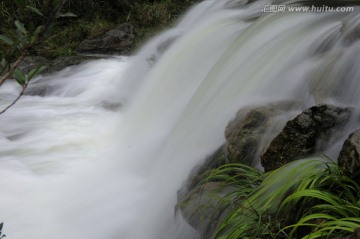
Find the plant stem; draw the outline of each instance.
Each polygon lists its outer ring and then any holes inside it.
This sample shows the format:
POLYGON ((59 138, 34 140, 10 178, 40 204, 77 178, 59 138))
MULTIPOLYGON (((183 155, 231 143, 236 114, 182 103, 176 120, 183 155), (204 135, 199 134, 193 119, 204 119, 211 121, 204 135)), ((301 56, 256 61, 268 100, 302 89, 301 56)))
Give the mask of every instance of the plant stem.
POLYGON ((23 86, 22 84, 22 89, 21 91, 15 100, 3 110, 0 113, 1 114, 5 113, 7 110, 17 103, 17 101, 21 98, 25 91, 28 85, 28 82, 26 82, 23 86))
POLYGON ((21 55, 11 67, 9 71, 3 76, 1 77, 0 82, 0 86, 9 78, 14 71, 21 63, 24 59, 27 54, 26 52, 23 52, 21 55))

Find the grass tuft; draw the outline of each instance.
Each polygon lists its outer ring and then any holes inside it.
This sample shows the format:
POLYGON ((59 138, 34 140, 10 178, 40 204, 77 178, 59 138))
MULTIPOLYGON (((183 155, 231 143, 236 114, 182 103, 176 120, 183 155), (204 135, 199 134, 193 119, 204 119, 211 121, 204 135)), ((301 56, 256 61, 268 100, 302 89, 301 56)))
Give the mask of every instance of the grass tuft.
POLYGON ((214 237, 219 239, 258 238, 327 238, 337 236, 351 235, 360 225, 360 213, 359 196, 360 188, 358 184, 343 174, 338 165, 325 156, 316 156, 310 158, 294 161, 270 173, 264 174, 247 166, 239 164, 229 164, 214 170, 205 181, 219 181, 227 185, 235 186, 239 189, 220 199, 222 206, 227 205, 231 212, 226 219, 221 222, 214 237))

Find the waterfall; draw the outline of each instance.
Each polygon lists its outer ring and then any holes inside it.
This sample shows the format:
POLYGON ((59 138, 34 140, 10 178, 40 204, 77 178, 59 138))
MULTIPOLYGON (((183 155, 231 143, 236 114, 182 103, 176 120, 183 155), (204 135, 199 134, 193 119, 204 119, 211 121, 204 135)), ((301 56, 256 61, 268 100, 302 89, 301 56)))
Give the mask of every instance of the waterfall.
MULTIPOLYGON (((245 1, 223 0, 207 0, 195 6, 172 28, 156 36, 132 57, 113 57, 87 62, 75 67, 70 67, 51 75, 39 77, 32 82, 31 89, 46 89, 44 95, 24 95, 16 105, 0 117, 0 221, 4 222, 4 233, 11 239, 189 239, 199 237, 174 210, 177 192, 193 167, 203 162, 206 157, 224 143, 224 130, 227 124, 242 107, 261 105, 281 101, 295 101, 299 105, 273 123, 283 124, 301 110, 318 103, 327 103, 358 108, 360 93, 359 77, 360 47, 359 36, 360 16, 358 7, 352 12, 291 12, 263 13, 263 6, 271 4, 288 4, 284 1, 258 0, 246 5, 245 1)), ((4 108, 19 92, 18 85, 9 81, 0 88, 0 107, 4 108)), ((338 154, 338 148, 328 148, 329 154, 338 154)), ((348 131, 354 130, 356 126, 350 125, 348 131)))

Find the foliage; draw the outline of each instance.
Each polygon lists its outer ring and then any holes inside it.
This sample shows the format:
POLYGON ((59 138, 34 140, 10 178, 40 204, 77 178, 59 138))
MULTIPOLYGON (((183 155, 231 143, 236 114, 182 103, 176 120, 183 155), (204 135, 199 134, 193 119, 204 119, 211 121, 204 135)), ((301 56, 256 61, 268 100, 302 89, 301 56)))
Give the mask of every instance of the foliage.
POLYGON ((237 189, 236 195, 229 195, 232 201, 236 198, 242 198, 252 192, 260 185, 264 178, 264 175, 260 171, 253 168, 249 166, 241 164, 225 164, 221 166, 212 170, 210 174, 201 183, 206 183, 210 181, 217 181, 222 182, 224 186, 229 185, 235 186, 238 190, 237 189))
MULTIPOLYGON (((232 192, 228 194, 223 198, 215 197, 220 200, 217 206, 219 208, 238 208, 241 204, 242 201, 260 185, 264 178, 261 172, 246 165, 240 164, 225 164, 221 166, 212 170, 210 174, 206 176, 206 178, 202 180, 202 184, 212 181, 220 182, 220 189, 229 185, 236 187, 236 191, 232 192)), ((214 196, 218 196, 215 193, 214 196)))
POLYGON ((115 27, 115 24, 105 20, 99 17, 95 17, 90 20, 80 19, 74 20, 73 24, 69 24, 68 26, 61 29, 57 29, 52 36, 49 37, 43 44, 41 48, 37 49, 37 54, 51 58, 55 58, 59 56, 68 56, 76 54, 76 49, 81 41, 86 38, 94 38, 105 33, 107 31, 115 27))
POLYGON ((70 14, 64 14, 60 12, 61 8, 65 4, 66 0, 58 1, 50 1, 54 4, 47 16, 38 9, 37 10, 35 2, 29 1, 34 5, 28 5, 28 1, 22 0, 18 0, 13 3, 18 8, 17 15, 15 15, 16 20, 14 21, 15 29, 7 34, 0 34, 0 39, 7 47, 1 49, 0 78, 0 86, 11 77, 15 79, 22 88, 22 89, 17 98, 4 109, 0 113, 3 113, 18 101, 23 94, 28 85, 29 81, 35 76, 44 70, 45 66, 38 66, 32 69, 26 74, 17 68, 24 59, 27 56, 33 53, 49 36, 52 28, 56 19, 70 14), (35 15, 43 18, 42 23, 36 27, 32 22, 25 24, 21 20, 25 19, 22 13, 28 11, 29 11, 35 15))
POLYGON ((343 174, 337 165, 323 156, 294 161, 268 174, 262 174, 255 170, 240 164, 225 165, 213 171, 206 181, 222 181, 226 185, 236 186, 238 190, 221 199, 219 206, 227 205, 231 210, 230 215, 218 226, 215 238, 225 239, 252 238, 324 238, 331 236, 341 236, 350 234, 360 227, 360 211, 359 198, 360 186, 343 174))
POLYGON ((7 236, 3 234, 2 233, 3 224, 1 221, 0 226, 0 239, 4 238, 5 237, 7 236))
POLYGON ((41 72, 44 68, 40 66, 36 68, 27 75, 16 69, 26 56, 31 55, 41 55, 54 58, 60 56, 76 54, 76 48, 84 38, 94 38, 104 33, 114 27, 115 25, 126 21, 134 24, 137 32, 137 42, 141 42, 156 31, 162 29, 169 24, 170 21, 176 17, 187 7, 195 1, 189 0, 184 1, 176 0, 164 0, 160 1, 152 0, 138 0, 130 1, 118 0, 116 1, 106 0, 17 0, 15 1, 4 1, 0 3, 0 20, 2 23, 2 29, 0 33, 0 78, 0 86, 10 77, 15 78, 22 88, 18 98, 5 109, 0 112, 0 114, 4 112, 18 100, 24 92, 28 84, 32 77, 41 72), (75 17, 74 21, 68 21, 66 17, 75 17), (57 32, 51 36, 52 32, 57 32))
MULTIPOLYGON (((125 0, 67 0, 63 7, 63 13, 73 12, 76 17, 70 21, 65 18, 56 18, 51 32, 56 32, 55 36, 49 38, 42 45, 41 49, 36 49, 35 54, 51 57, 55 57, 65 55, 72 55, 76 53, 76 48, 84 38, 93 38, 102 34, 118 24, 126 22, 132 23, 135 27, 135 31, 137 43, 141 43, 158 31, 163 29, 182 14, 185 9, 195 2, 195 0, 125 0)), ((34 13, 28 8, 22 9, 21 12, 13 0, 0 3, 0 18, 5 34, 9 34, 13 33, 13 22, 17 19, 21 22, 28 23, 26 27, 31 31, 37 26, 43 23, 44 18, 34 13)), ((57 1, 55 0, 24 0, 28 6, 32 6, 44 15, 48 15, 51 9, 57 1)), ((7 49, 6 45, 0 43, 0 49, 7 49)))
POLYGON ((0 86, 10 77, 14 77, 21 86, 22 90, 17 98, 7 107, 0 112, 0 114, 4 112, 18 100, 24 92, 30 80, 44 69, 41 65, 30 72, 26 74, 16 69, 26 56, 31 55, 41 55, 54 58, 60 56, 76 54, 76 48, 83 39, 88 38, 94 38, 104 33, 114 27, 115 25, 126 21, 134 24, 136 28, 138 42, 141 42, 154 32, 163 28, 168 25, 170 21, 176 17, 187 7, 195 1, 189 0, 184 1, 176 0, 164 0, 160 1, 152 0, 139 0, 129 1, 119 0, 115 1, 105 0, 18 0, 14 1, 4 1, 0 3, 0 20, 2 23, 2 29, 0 33, 0 78, 0 86), (67 17, 76 17, 73 21, 67 20, 67 17), (56 32, 55 34, 51 35, 52 32, 56 32))
MULTIPOLYGON (((158 31, 162 30, 181 15, 187 7, 196 2, 196 0, 134 0, 119 0, 115 1, 105 0, 97 2, 97 11, 95 11, 98 17, 104 19, 105 21, 118 23, 127 22, 134 24, 136 31, 138 44, 142 42, 158 31)), ((69 10, 82 17, 87 20, 89 15, 93 18, 93 10, 85 11, 80 12, 79 9, 85 9, 80 5, 95 6, 94 0, 84 0, 76 3, 73 0, 73 5, 69 5, 69 10)))
POLYGON ((291 205, 291 209, 298 205, 298 212, 296 218, 296 223, 285 228, 283 230, 291 229, 289 233, 290 237, 315 238, 326 238, 335 235, 343 236, 353 232, 360 227, 360 186, 355 182, 343 174, 337 165, 333 164, 323 173, 304 180, 294 193, 285 199, 282 204, 282 208, 291 205))

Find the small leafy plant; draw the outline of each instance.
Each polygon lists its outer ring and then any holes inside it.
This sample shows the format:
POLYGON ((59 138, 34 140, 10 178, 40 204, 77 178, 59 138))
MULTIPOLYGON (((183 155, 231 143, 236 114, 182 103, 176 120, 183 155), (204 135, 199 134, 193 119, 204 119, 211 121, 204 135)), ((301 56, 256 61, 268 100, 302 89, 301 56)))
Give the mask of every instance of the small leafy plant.
POLYGON ((2 235, 3 223, 4 222, 0 223, 0 239, 4 238, 5 237, 7 236, 3 234, 2 235))
POLYGON ((61 9, 67 0, 55 1, 55 5, 47 17, 34 6, 36 5, 28 5, 25 0, 16 0, 15 2, 19 11, 30 11, 43 19, 43 23, 36 27, 32 27, 31 23, 28 29, 25 24, 18 19, 14 20, 14 24, 17 29, 9 34, 0 34, 0 41, 9 46, 1 52, 0 67, 0 87, 7 80, 13 77, 22 88, 17 98, 4 109, 0 111, 0 114, 2 114, 17 102, 23 94, 28 85, 29 81, 34 78, 37 74, 41 73, 46 68, 43 66, 37 66, 31 70, 26 74, 20 70, 18 68, 25 58, 38 48, 50 35, 51 28, 52 28, 56 19, 62 17, 75 16, 70 13, 61 13, 61 9))

